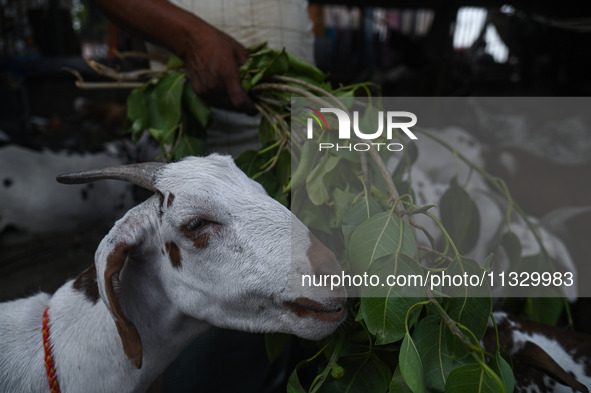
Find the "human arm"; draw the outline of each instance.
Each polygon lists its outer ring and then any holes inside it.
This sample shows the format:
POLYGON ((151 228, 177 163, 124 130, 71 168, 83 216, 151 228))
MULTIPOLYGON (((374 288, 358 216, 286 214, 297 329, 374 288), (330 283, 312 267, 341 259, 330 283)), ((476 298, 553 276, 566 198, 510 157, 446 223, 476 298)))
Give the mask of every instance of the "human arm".
POLYGON ((141 38, 165 47, 184 60, 192 86, 196 93, 214 105, 251 113, 253 112, 253 104, 241 86, 238 68, 248 59, 248 51, 239 43, 228 35, 217 29, 198 17, 180 8, 165 0, 126 0, 122 1, 106 0, 93 0, 113 22, 141 38))

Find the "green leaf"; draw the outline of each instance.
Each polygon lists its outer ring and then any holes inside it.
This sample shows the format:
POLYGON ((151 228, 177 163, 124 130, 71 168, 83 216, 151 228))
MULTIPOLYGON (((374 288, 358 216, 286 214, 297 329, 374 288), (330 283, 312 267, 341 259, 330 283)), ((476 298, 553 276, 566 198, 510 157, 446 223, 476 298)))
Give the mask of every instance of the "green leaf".
MULTIPOLYGON (((278 157, 277 162, 274 167, 273 172, 282 186, 288 184, 291 178, 291 156, 288 150, 282 150, 278 157)), ((279 191, 283 192, 283 188, 279 191)))
POLYGON ((299 205, 296 209, 291 209, 301 221, 307 226, 330 234, 332 229, 331 223, 336 221, 333 218, 334 212, 330 209, 328 209, 324 206, 317 206, 310 202, 302 188, 292 193, 292 206, 295 200, 299 205))
POLYGON ((184 61, 180 58, 174 55, 171 55, 167 62, 166 67, 168 70, 177 69, 184 67, 185 65, 184 61))
MULTIPOLYGON (((356 151, 352 149, 353 150, 344 149, 340 149, 332 153, 334 153, 345 160, 349 162, 355 163, 358 166, 360 162, 360 156, 359 152, 356 151)), ((316 142, 316 147, 318 150, 318 145, 316 142)), ((339 143, 336 139, 335 144, 339 143)))
POLYGON ((289 58, 284 48, 273 58, 267 69, 265 76, 274 75, 278 75, 286 73, 290 65, 289 62, 289 58))
POLYGON ((404 381, 413 393, 426 393, 426 390, 424 382, 424 369, 419 352, 411 336, 407 333, 404 337, 401 347, 399 357, 399 365, 404 381))
POLYGON ((391 254, 397 255, 399 254, 414 255, 416 251, 416 245, 412 229, 407 226, 399 216, 389 212, 383 212, 372 216, 361 224, 352 232, 350 240, 347 246, 349 258, 356 273, 362 273, 368 271, 375 260, 391 254))
POLYGON ((366 198, 364 197, 354 202, 350 210, 344 215, 343 220, 343 225, 348 226, 355 227, 355 228, 367 220, 371 217, 379 213, 383 213, 383 210, 376 200, 372 198, 366 198))
POLYGON ((257 151, 253 150, 246 150, 239 155, 235 160, 236 165, 248 176, 251 177, 258 172, 258 166, 256 165, 256 161, 259 156, 257 151))
POLYGON ((483 270, 484 270, 489 273, 492 271, 494 262, 494 254, 490 253, 485 259, 482 266, 483 270))
POLYGON ((444 276, 447 276, 441 281, 447 286, 442 290, 447 296, 464 299, 468 297, 477 298, 481 297, 486 298, 490 298, 490 287, 487 278, 488 275, 476 261, 469 258, 461 257, 452 259, 454 260, 448 266, 444 276))
POLYGON ((313 141, 309 140, 304 143, 297 168, 292 168, 294 172, 293 173, 291 179, 291 186, 293 190, 304 185, 308 176, 312 170, 314 166, 315 161, 315 157, 317 150, 317 144, 313 141))
POLYGON ((320 391, 324 393, 330 392, 339 393, 387 393, 392 376, 391 372, 388 366, 373 353, 367 357, 343 357, 338 361, 344 370, 344 375, 340 378, 334 378, 330 375, 323 385, 320 391))
POLYGON ((290 71, 294 74, 303 77, 311 78, 310 79, 315 82, 322 82, 326 79, 326 75, 321 71, 317 68, 308 63, 307 63, 288 53, 287 52, 287 57, 290 71))
POLYGON ((344 217, 351 209, 356 196, 356 195, 350 192, 345 191, 339 188, 335 188, 332 195, 332 199, 334 202, 334 207, 336 218, 336 223, 335 223, 337 227, 342 225, 344 217))
POLYGON ((175 140, 175 132, 181 119, 181 101, 186 75, 178 73, 167 73, 161 78, 153 89, 145 96, 147 101, 147 107, 149 114, 149 121, 148 128, 159 131, 150 133, 162 144, 172 144, 175 140))
POLYGON ((451 372, 448 378, 445 393, 502 393, 502 388, 496 382, 491 375, 486 372, 479 364, 470 364, 458 368, 451 372))
POLYGON ((252 56, 256 56, 259 51, 270 49, 267 47, 267 43, 268 42, 264 41, 249 46, 247 49, 251 55, 252 56))
POLYGON ((510 364, 504 358, 499 351, 496 351, 493 358, 491 360, 489 365, 492 370, 500 377, 503 382, 506 393, 512 393, 514 389, 515 381, 513 371, 510 364))
POLYGON ((549 325, 554 326, 558 323, 564 309, 564 299, 557 297, 547 297, 545 298, 527 298, 525 305, 524 316, 531 320, 549 325))
MULTIPOLYGON (((368 297, 364 297, 360 299, 361 306, 360 312, 364 320, 369 331, 376 336, 376 345, 382 345, 392 343, 401 340, 406 333, 405 320, 407 313, 412 306, 422 299, 397 297, 382 297, 378 298, 368 297)), ((418 318, 422 307, 415 307, 412 311, 409 317, 409 325, 412 326, 418 318)))
POLYGON ((271 144, 277 140, 277 133, 276 126, 268 121, 266 117, 263 117, 259 126, 259 140, 262 146, 267 146, 265 145, 271 144))
POLYGON ((475 246, 479 236, 480 224, 480 218, 478 208, 464 189, 458 185, 456 177, 451 182, 450 186, 442 196, 439 203, 440 207, 441 222, 452 239, 461 254, 468 253, 475 246))
MULTIPOLYGON (((424 368, 425 384, 430 391, 444 391, 447 378, 452 370, 467 363, 466 360, 462 361, 457 359, 451 349, 448 342, 449 337, 447 328, 439 315, 431 315, 422 319, 417 325, 412 335, 421 358, 424 368)), ((468 362, 474 363, 469 357, 468 362)))
POLYGON ((207 127, 210 119, 211 112, 210 108, 194 91, 189 83, 185 83, 183 89, 183 99, 185 104, 189 111, 203 128, 207 127))
POLYGON ((165 133, 164 130, 153 128, 149 127, 148 130, 149 132, 155 140, 159 141, 163 139, 165 133))
MULTIPOLYGON (((447 312, 451 318, 460 323, 470 330, 477 340, 481 340, 488 326, 488 321, 492 308, 492 301, 490 297, 490 291, 488 285, 479 286, 469 285, 465 286, 454 287, 443 292, 453 297, 449 301, 447 312)), ((485 273, 475 261, 465 258, 461 258, 460 260, 456 259, 450 264, 446 272, 448 276, 477 277, 481 279, 485 273)), ((469 350, 463 342, 457 337, 449 333, 453 351, 456 357, 461 358, 468 355, 469 350)))
POLYGON ((488 323, 488 318, 491 312, 492 302, 490 298, 475 298, 469 297, 467 298, 454 298, 450 300, 449 305, 448 314, 457 322, 459 322, 468 328, 478 340, 482 339, 486 330, 488 323))
POLYGON ((363 222, 372 216, 383 211, 377 202, 371 198, 363 198, 353 204, 352 208, 347 212, 343 216, 342 232, 345 240, 345 244, 349 244, 351 235, 356 228, 363 222))
POLYGON ((389 390, 390 393, 412 393, 412 391, 404 381, 404 379, 400 370, 400 365, 395 370, 392 379, 390 383, 389 390))
POLYGON ((253 85, 257 84, 264 76, 285 74, 289 67, 289 63, 288 56, 284 49, 281 51, 271 51, 255 56, 251 56, 252 62, 249 66, 250 70, 256 71, 255 72, 250 79, 250 84, 253 85))
POLYGON ((137 142, 145 130, 146 130, 149 119, 149 115, 144 98, 144 88, 139 88, 133 90, 128 97, 127 102, 127 116, 130 125, 128 129, 134 142, 137 142))
POLYGON ((292 372, 288 380, 287 387, 287 393, 307 393, 306 391, 301 384, 301 383, 298 376, 297 369, 296 367, 292 372))
POLYGON ((197 156, 205 154, 206 150, 205 142, 201 139, 191 136, 183 134, 180 139, 178 144, 174 152, 174 160, 178 161, 187 156, 197 156))
MULTIPOLYGON (((313 381, 314 387, 311 386, 309 393, 314 393, 320 389, 327 378, 334 365, 335 365, 343 346, 344 340, 338 339, 334 346, 332 346, 332 353, 323 371, 321 371, 313 381)), ((298 370, 306 366, 314 363, 316 358, 322 354, 327 355, 327 346, 322 349, 312 357, 301 361, 297 364, 288 381, 287 391, 296 393, 305 392, 305 391, 298 377, 298 370)))
POLYGON ((328 186, 340 160, 340 157, 329 155, 327 154, 322 157, 317 165, 313 168, 311 173, 308 176, 306 180, 306 186, 309 196, 311 202, 316 205, 319 206, 329 201, 329 188, 328 186))

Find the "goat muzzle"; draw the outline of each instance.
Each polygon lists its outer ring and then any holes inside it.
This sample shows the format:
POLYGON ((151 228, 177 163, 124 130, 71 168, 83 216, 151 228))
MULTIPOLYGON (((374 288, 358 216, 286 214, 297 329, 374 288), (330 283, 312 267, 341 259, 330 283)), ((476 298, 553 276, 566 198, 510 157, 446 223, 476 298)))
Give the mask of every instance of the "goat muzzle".
POLYGON ((308 317, 312 317, 321 321, 330 322, 342 321, 346 313, 345 302, 345 298, 338 298, 326 299, 327 301, 323 303, 304 297, 299 297, 293 301, 285 303, 288 308, 298 316, 303 318, 308 317))

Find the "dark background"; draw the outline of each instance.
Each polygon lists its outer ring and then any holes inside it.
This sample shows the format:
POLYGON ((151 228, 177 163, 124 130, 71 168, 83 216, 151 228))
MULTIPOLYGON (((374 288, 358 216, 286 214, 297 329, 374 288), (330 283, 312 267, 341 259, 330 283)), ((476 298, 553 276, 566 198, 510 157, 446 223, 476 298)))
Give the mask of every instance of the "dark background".
MULTIPOLYGON (((315 26, 317 64, 335 84, 373 81, 380 87, 383 96, 591 96, 591 13, 586 2, 564 1, 395 1, 377 0, 359 1, 312 1, 310 10, 315 26), (468 19, 461 25, 459 14, 468 19), (491 31, 498 39, 490 39, 491 31)), ((110 25, 90 1, 24 0, 4 0, 0 9, 0 164, 4 147, 14 144, 32 149, 84 153, 104 151, 104 142, 124 139, 125 103, 130 90, 79 90, 74 83, 76 78, 63 67, 77 71, 88 81, 106 81, 88 67, 82 58, 82 53, 120 70, 147 68, 147 61, 116 58, 114 51, 143 51, 145 44, 110 25)), ((0 234, 0 301, 30 295, 40 290, 51 292, 93 262, 94 250, 113 222, 95 222, 75 231, 24 233, 9 225, 0 234)), ((540 139, 530 146, 517 146, 542 158, 533 163, 533 168, 552 168, 536 179, 531 172, 513 180, 516 188, 525 185, 523 192, 515 194, 519 203, 531 214, 541 217, 553 208, 565 205, 565 195, 580 196, 584 204, 591 205, 588 189, 591 149, 577 149, 577 155, 555 157, 547 154, 561 138, 540 139), (554 200, 540 208, 531 202, 552 187, 552 179, 566 179, 554 200)), ((591 247, 587 238, 591 230, 589 213, 571 219, 563 236, 577 263, 588 263, 591 247)), ((578 329, 589 331, 589 323, 583 318, 587 311, 585 304, 573 306, 578 329)), ((11 187, 8 179, 0 179, 0 187, 11 187)), ((586 138, 580 142, 589 145, 591 131, 587 130, 586 138)), ((486 142, 494 144, 496 139, 491 136, 486 142)))

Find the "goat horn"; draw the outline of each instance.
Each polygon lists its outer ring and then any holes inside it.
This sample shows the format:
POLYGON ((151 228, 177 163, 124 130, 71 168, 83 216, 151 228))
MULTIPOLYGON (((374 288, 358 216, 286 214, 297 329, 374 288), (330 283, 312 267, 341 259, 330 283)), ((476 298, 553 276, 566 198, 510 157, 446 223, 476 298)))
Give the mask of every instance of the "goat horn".
POLYGON ((58 175, 56 179, 59 183, 66 184, 80 184, 92 182, 97 180, 108 179, 120 180, 130 182, 143 188, 156 192, 158 191, 155 186, 155 182, 156 176, 160 169, 167 164, 156 162, 145 162, 147 163, 132 164, 106 168, 83 171, 58 175))

